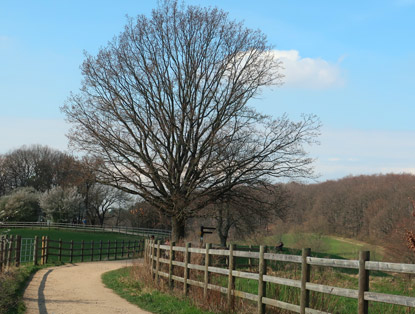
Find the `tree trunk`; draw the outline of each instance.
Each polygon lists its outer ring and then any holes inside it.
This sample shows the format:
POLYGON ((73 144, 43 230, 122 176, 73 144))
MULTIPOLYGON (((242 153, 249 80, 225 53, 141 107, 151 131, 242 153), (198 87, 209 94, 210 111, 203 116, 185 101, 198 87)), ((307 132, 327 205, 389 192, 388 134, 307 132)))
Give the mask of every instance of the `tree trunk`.
POLYGON ((217 218, 216 216, 217 223, 216 227, 217 231, 220 241, 222 247, 226 247, 227 245, 227 240, 229 235, 229 231, 232 225, 229 213, 229 209, 227 205, 225 208, 225 213, 224 213, 222 205, 217 206, 217 218))
POLYGON ((221 247, 226 247, 227 245, 227 241, 228 235, 221 232, 219 232, 218 235, 219 235, 221 247))
POLYGON ((105 214, 104 212, 101 216, 98 212, 98 217, 100 226, 103 227, 104 224, 105 214))
POLYGON ((171 217, 171 226, 172 230, 171 241, 178 242, 180 239, 184 239, 185 235, 185 220, 183 219, 179 219, 176 217, 171 217))

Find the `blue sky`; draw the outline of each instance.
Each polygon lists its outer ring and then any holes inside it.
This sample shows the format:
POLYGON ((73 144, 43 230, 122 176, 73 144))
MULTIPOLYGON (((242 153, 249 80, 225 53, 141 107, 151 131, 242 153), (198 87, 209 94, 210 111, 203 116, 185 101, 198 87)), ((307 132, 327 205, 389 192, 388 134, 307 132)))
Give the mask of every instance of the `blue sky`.
MULTIPOLYGON (((285 85, 268 91, 251 103, 260 111, 275 116, 286 113, 295 120, 302 113, 313 113, 319 116, 323 125, 319 146, 309 148, 310 154, 316 159, 315 168, 320 181, 362 174, 415 172, 415 1, 407 0, 372 1, 232 1, 194 1, 185 3, 217 6, 229 12, 231 19, 243 20, 248 27, 262 30, 275 47, 275 52, 284 63, 285 85)), ((28 1, 0 0, 0 154, 22 146, 39 143, 63 150, 67 149, 66 133, 68 128, 59 109, 71 91, 78 91, 81 80, 79 67, 83 60, 83 51, 94 54, 114 36, 121 32, 126 22, 126 15, 148 14, 158 5, 156 0, 137 1, 28 1)))

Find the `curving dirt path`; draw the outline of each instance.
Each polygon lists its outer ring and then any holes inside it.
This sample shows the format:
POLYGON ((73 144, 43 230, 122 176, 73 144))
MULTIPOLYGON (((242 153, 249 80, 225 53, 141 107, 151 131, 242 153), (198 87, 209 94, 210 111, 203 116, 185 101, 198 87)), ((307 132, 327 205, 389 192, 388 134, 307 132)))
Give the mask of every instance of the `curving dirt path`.
POLYGON ((132 265, 133 260, 123 261, 90 262, 75 264, 71 264, 43 269, 37 272, 30 282, 24 293, 24 301, 27 308, 26 314, 79 314, 83 313, 94 314, 130 313, 139 314, 145 314, 149 313, 130 303, 117 295, 109 289, 105 287, 101 280, 101 275, 108 271, 132 265))

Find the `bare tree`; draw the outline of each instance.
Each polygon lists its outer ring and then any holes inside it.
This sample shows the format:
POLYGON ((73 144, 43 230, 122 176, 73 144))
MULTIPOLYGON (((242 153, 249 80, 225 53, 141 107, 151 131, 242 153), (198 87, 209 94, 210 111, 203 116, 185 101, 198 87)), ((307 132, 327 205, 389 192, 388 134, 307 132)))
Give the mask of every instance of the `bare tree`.
POLYGON ((133 227, 143 228, 147 228, 168 229, 170 226, 169 219, 163 215, 157 208, 155 208, 146 202, 137 202, 129 208, 128 214, 127 218, 133 227))
POLYGON ((59 185, 64 186, 70 186, 75 184, 76 179, 74 178, 77 174, 76 169, 77 162, 74 157, 48 147, 39 145, 33 145, 28 147, 23 146, 0 157, 0 195, 8 193, 19 187, 32 187, 39 191, 43 192, 50 189, 55 186, 59 185))
POLYGON ((141 15, 134 20, 130 19, 124 31, 95 56, 87 55, 82 67, 83 81, 80 93, 71 95, 62 110, 73 127, 68 136, 73 146, 103 160, 105 167, 98 169, 100 181, 141 197, 170 218, 172 223, 172 236, 174 240, 184 236, 186 220, 236 186, 255 183, 273 177, 310 176, 312 160, 306 156, 302 145, 313 142, 320 125, 314 116, 306 116, 302 121, 292 122, 285 116, 275 119, 258 113, 246 103, 258 94, 262 87, 279 84, 282 77, 279 71, 281 66, 262 32, 244 27, 242 23, 229 20, 227 13, 216 8, 180 7, 177 2, 166 0, 152 14, 151 19, 141 15), (231 155, 236 148, 243 148, 243 153, 231 155))
POLYGON ((129 200, 128 196, 123 191, 110 186, 106 186, 101 184, 94 184, 89 192, 89 197, 90 205, 89 209, 87 213, 92 224, 95 224, 95 220, 98 219, 99 224, 103 226, 107 213, 113 210, 120 208, 125 207, 129 200))
POLYGON ((288 193, 280 184, 276 186, 258 187, 240 187, 233 190, 217 200, 217 203, 213 205, 213 209, 208 207, 208 216, 213 217, 216 223, 216 230, 222 246, 226 247, 227 242, 231 229, 239 238, 243 238, 261 229, 265 229, 267 225, 278 219, 284 220, 289 209, 290 197, 288 193))

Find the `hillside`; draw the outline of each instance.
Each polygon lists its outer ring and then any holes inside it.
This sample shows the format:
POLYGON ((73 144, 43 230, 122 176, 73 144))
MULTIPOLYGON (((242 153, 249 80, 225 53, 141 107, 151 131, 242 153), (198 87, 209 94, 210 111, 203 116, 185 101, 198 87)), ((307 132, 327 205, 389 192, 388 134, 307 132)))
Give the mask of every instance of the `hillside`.
POLYGON ((276 225, 275 230, 302 232, 308 232, 331 235, 364 241, 381 246, 386 249, 386 255, 391 259, 398 259, 402 261, 414 261, 415 255, 406 247, 405 230, 414 230, 415 219, 411 215, 412 209, 410 199, 415 196, 415 176, 407 174, 389 174, 366 176, 348 177, 335 181, 328 181, 316 184, 303 184, 293 183, 286 185, 292 196, 292 206, 285 221, 276 225))

